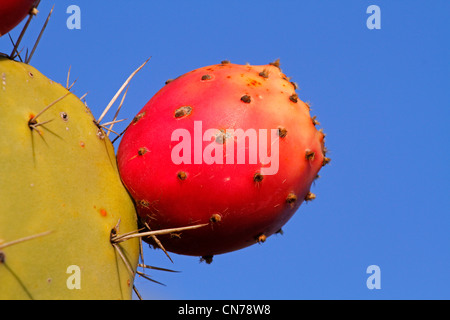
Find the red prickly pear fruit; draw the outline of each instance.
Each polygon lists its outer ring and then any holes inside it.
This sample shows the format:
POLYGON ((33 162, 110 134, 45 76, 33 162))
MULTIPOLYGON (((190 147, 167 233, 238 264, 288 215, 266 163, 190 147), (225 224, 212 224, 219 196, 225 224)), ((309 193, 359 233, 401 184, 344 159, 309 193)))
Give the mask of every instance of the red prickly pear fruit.
MULTIPOLYGON (((295 92, 296 86, 282 73, 278 62, 266 65, 256 66, 225 63, 199 68, 170 81, 149 101, 134 119, 124 134, 118 149, 118 164, 123 182, 136 202, 140 218, 154 230, 206 223, 211 225, 199 229, 158 237, 166 250, 180 254, 208 257, 240 249, 256 243, 262 243, 271 235, 279 231, 304 201, 314 200, 315 196, 309 189, 322 166, 330 160, 325 157, 324 134, 315 127, 318 122, 310 116, 309 106, 301 100, 295 92)), ((143 239, 152 244, 153 239, 143 239)))
POLYGON ((0 0, 0 36, 4 35, 10 31, 20 23, 30 12, 34 5, 38 1, 34 0, 0 0))

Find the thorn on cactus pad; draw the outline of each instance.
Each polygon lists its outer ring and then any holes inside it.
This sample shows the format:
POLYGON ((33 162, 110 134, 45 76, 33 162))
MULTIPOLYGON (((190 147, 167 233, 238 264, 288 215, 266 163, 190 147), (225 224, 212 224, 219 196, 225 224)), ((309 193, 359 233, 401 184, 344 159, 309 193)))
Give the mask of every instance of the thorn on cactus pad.
POLYGON ((200 228, 209 225, 209 223, 202 224, 184 227, 177 228, 173 228, 143 232, 139 232, 142 230, 137 230, 123 234, 119 234, 117 225, 111 232, 111 242, 116 243, 122 242, 134 238, 138 238, 155 236, 160 235, 169 234, 171 238, 177 238, 181 239, 181 233, 176 233, 179 232, 200 228), (116 234, 113 234, 113 230, 114 232, 116 234))
POLYGON ((223 60, 222 59, 221 64, 224 65, 230 64, 230 61, 228 60, 223 60))
POLYGON ((323 158, 322 166, 326 166, 331 160, 330 158, 326 157, 323 158))
POLYGON ((241 97, 241 101, 243 101, 245 103, 250 103, 251 101, 251 97, 249 95, 245 95, 241 97))
POLYGON ((204 255, 206 256, 202 256, 200 259, 200 262, 206 262, 207 264, 211 264, 213 261, 213 255, 204 255))
POLYGON ((299 87, 297 83, 292 81, 291 82, 292 86, 293 84, 294 90, 297 90, 299 87))
POLYGON ((165 81, 165 85, 169 84, 171 82, 175 80, 173 79, 169 79, 165 81))
POLYGON ((191 114, 192 112, 192 107, 190 106, 183 106, 175 110, 174 117, 178 119, 183 118, 191 114))
POLYGON ((284 232, 281 227, 277 232, 276 230, 276 234, 278 234, 283 235, 284 233, 284 232))
POLYGON ((36 115, 30 115, 30 119, 28 123, 29 127, 32 129, 36 129, 36 126, 41 125, 44 123, 39 124, 37 120, 38 118, 39 117, 53 106, 66 97, 70 94, 72 94, 69 92, 54 101, 47 106, 43 109, 36 115))
POLYGON ((52 231, 47 231, 42 233, 41 233, 25 237, 15 240, 10 241, 5 243, 0 243, 0 253, 1 251, 1 250, 10 246, 16 245, 27 241, 33 240, 40 237, 46 236, 54 232, 52 231))

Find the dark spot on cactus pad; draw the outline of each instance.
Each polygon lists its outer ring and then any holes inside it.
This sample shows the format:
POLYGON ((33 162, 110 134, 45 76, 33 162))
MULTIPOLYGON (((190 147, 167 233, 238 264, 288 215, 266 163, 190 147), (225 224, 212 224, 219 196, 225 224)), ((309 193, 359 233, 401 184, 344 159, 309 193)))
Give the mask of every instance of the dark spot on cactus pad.
POLYGON ((284 233, 284 232, 281 227, 277 232, 276 230, 276 234, 278 234, 283 235, 284 233))
POLYGON ((293 85, 295 91, 296 90, 299 88, 297 83, 295 82, 291 82, 293 81, 289 82, 293 85))
POLYGON ((79 144, 81 148, 85 148, 85 142, 84 141, 80 141, 79 144))
POLYGON ((313 193, 310 192, 306 195, 305 200, 306 201, 311 201, 315 199, 316 197, 317 196, 313 193))
POLYGON ((6 258, 5 254, 3 253, 5 252, 0 251, 0 264, 3 264, 5 262, 6 258))
POLYGON ((251 97, 249 95, 245 95, 241 97, 241 101, 243 101, 245 103, 250 103, 251 101, 251 97))
POLYGON ((297 200, 297 196, 293 193, 290 193, 287 197, 286 199, 286 203, 290 204, 291 206, 292 208, 297 200))
POLYGON ((108 216, 107 215, 107 211, 103 208, 99 210, 100 215, 104 217, 108 216))
POLYGON ((286 137, 287 133, 287 129, 284 127, 280 126, 279 128, 278 126, 278 134, 280 138, 282 138, 286 137))
POLYGON ((28 74, 32 79, 34 76, 35 75, 31 72, 29 72, 28 74))
POLYGON ((139 147, 138 154, 140 156, 141 156, 145 154, 149 151, 146 147, 141 147, 140 149, 139 147))
POLYGON ((216 213, 215 213, 210 217, 209 221, 212 223, 216 223, 221 221, 222 220, 222 216, 220 214, 216 213))
POLYGON ((310 161, 309 160, 313 161, 315 157, 315 152, 309 149, 306 149, 305 154, 305 155, 306 160, 310 161))
POLYGON ((201 77, 202 82, 203 81, 210 80, 212 79, 212 76, 208 74, 204 75, 201 77))
POLYGON ((60 112, 60 115, 63 121, 67 122, 69 120, 68 116, 66 112, 60 112))
POLYGON ((186 172, 182 171, 179 171, 177 174, 178 179, 180 180, 184 180, 188 177, 187 176, 186 172))
POLYGON ((289 98, 292 102, 297 103, 298 101, 298 95, 294 93, 295 94, 292 94, 289 98))
POLYGON ((178 119, 183 118, 191 114, 192 112, 192 107, 190 106, 183 106, 175 110, 174 117, 178 119))
POLYGON ((29 115, 29 119, 28 124, 30 128, 38 123, 36 119, 35 118, 35 114, 31 113, 29 115))
POLYGON ((267 237, 265 234, 262 233, 258 235, 255 238, 255 240, 259 243, 264 243, 266 241, 267 237))
POLYGON ((261 173, 257 172, 256 172, 253 177, 254 182, 261 182, 264 178, 264 177, 261 173))
POLYGON ((228 60, 224 60, 220 62, 222 63, 220 64, 225 65, 230 64, 230 61, 228 60))
POLYGON ((200 262, 206 262, 207 264, 211 264, 213 261, 213 255, 204 255, 206 256, 202 256, 200 260, 200 262))
POLYGON ((113 239, 116 235, 117 237, 118 231, 116 228, 117 227, 115 227, 111 229, 110 234, 110 241, 113 242, 112 238, 113 239))

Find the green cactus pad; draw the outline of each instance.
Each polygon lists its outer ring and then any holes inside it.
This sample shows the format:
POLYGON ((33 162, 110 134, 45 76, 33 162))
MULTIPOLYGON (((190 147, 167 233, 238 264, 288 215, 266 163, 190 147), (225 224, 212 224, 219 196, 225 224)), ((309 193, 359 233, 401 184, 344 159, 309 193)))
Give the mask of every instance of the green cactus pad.
POLYGON ((126 233, 137 229, 136 214, 134 204, 123 185, 117 170, 114 148, 105 133, 97 126, 91 113, 84 103, 62 86, 47 78, 31 66, 0 57, 0 285, 0 299, 131 299, 133 282, 139 255, 139 242, 135 238, 113 245, 110 240, 111 232, 126 233))

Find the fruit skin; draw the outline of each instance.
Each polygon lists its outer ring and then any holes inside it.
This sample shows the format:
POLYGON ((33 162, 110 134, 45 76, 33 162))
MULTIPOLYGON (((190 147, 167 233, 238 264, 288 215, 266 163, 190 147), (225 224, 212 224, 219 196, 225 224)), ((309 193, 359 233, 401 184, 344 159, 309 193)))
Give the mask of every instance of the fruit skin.
MULTIPOLYGON (((202 256, 207 260, 213 255, 229 252, 260 242, 278 231, 292 216, 304 200, 311 200, 315 197, 310 191, 311 184, 324 164, 328 161, 325 155, 324 134, 315 128, 317 121, 310 116, 309 106, 300 100, 295 92, 296 86, 280 70, 278 62, 261 66, 239 65, 225 61, 221 64, 196 69, 169 82, 146 104, 126 130, 118 149, 118 164, 122 179, 136 203, 139 216, 154 230, 210 222, 209 226, 194 230, 159 238, 166 250, 180 254, 202 256), (201 121, 203 130, 216 127, 219 145, 225 140, 224 146, 236 147, 233 155, 224 152, 223 164, 186 163, 176 164, 172 159, 172 152, 181 141, 172 141, 172 133, 181 128, 187 130, 191 137, 195 137, 195 125, 201 121), (279 157, 279 168, 276 174, 260 175, 265 166, 260 163, 249 163, 249 147, 246 151, 246 163, 237 165, 237 139, 220 133, 227 130, 239 128, 244 130, 255 129, 258 133, 258 141, 262 140, 258 129, 278 129, 279 157), (225 162, 231 157, 234 161, 230 164, 225 162)), ((210 140, 203 142, 201 151, 211 144, 210 140)), ((276 148, 271 149, 271 143, 269 138, 266 147, 274 153, 276 148)), ((192 160, 196 151, 192 150, 192 160)))
MULTIPOLYGON (((0 262, 0 299, 131 299, 134 275, 130 272, 110 242, 110 233, 120 219, 119 234, 137 230, 135 205, 120 180, 113 147, 103 131, 94 124, 94 118, 87 107, 73 93, 65 96, 68 92, 65 88, 47 78, 31 66, 0 57, 0 249, 2 258, 0 262), (81 289, 69 289, 67 283, 75 274, 69 267, 74 265, 79 267, 81 289), (29 126, 30 119, 60 97, 65 97, 38 117, 34 129, 29 126), (46 232, 50 233, 33 239, 2 248, 6 243, 46 232)), ((139 247, 138 239, 118 243, 134 273, 138 261, 139 247)))
POLYGON ((14 28, 26 17, 37 1, 35 0, 0 0, 0 36, 4 35, 10 31, 14 28))

